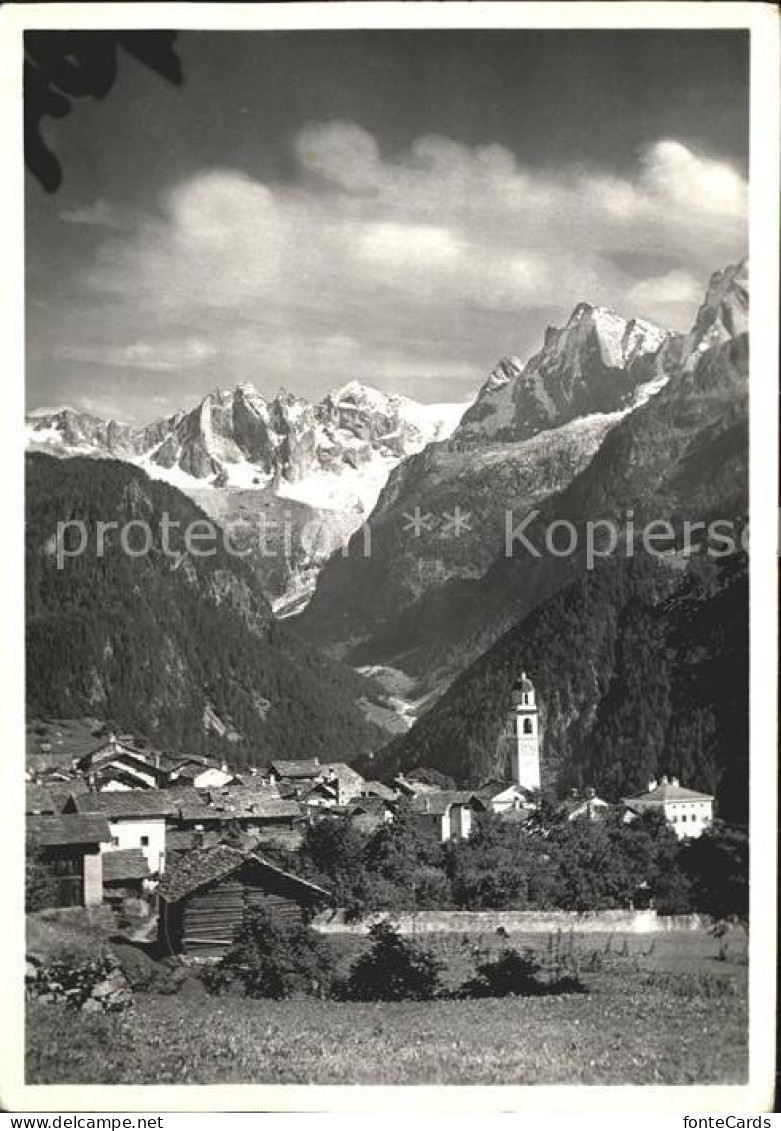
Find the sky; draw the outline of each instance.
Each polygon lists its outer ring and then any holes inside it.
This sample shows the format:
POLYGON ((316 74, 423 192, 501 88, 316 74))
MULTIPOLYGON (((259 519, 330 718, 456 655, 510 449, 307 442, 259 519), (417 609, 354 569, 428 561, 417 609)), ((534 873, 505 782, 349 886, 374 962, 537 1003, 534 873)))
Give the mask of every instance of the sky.
POLYGON ((144 422, 194 404, 211 389, 248 381, 270 397, 282 386, 311 400, 353 379, 427 402, 469 400, 501 356, 529 357, 541 347, 546 325, 563 325, 578 301, 599 304, 679 330, 688 330, 710 274, 746 253, 748 109, 748 41, 742 32, 603 31, 181 32, 176 45, 185 78, 181 87, 170 86, 129 56, 121 56, 117 82, 104 100, 78 100, 68 118, 44 123, 44 135, 63 165, 64 184, 51 196, 26 174, 27 402, 30 410, 67 405, 108 418, 144 422))

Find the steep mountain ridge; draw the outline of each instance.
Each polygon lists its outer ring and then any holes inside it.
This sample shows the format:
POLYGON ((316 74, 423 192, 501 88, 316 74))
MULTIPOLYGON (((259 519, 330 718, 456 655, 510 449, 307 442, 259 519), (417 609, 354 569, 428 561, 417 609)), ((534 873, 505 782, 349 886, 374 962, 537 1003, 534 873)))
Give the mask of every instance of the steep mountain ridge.
POLYGON ((683 338, 641 320, 626 320, 608 310, 580 303, 562 329, 548 328, 543 347, 525 367, 515 357, 500 360, 450 439, 402 462, 390 477, 370 518, 371 557, 365 556, 363 533, 352 540, 347 557, 332 557, 320 574, 313 598, 299 620, 299 630, 316 642, 361 664, 391 663, 416 672, 418 650, 452 634, 452 620, 460 621, 468 609, 472 589, 492 565, 503 541, 507 514, 527 511, 565 489, 588 465, 613 427, 660 392, 677 366, 683 338), (419 533, 409 527, 416 510, 431 520, 419 533), (468 525, 453 526, 457 514, 468 515, 468 525))
POLYGON ((125 459, 143 466, 153 475, 187 488, 187 479, 216 482, 217 487, 299 483, 315 473, 356 469, 376 459, 397 460, 452 432, 467 405, 424 405, 397 394, 386 394, 354 381, 330 393, 319 403, 311 403, 283 389, 271 399, 264 398, 251 383, 242 383, 232 390, 216 390, 208 394, 193 408, 139 427, 108 421, 70 409, 27 417, 28 443, 56 454, 95 454, 125 459))
MULTIPOLYGON (((183 531, 193 523, 205 521, 205 514, 175 488, 149 479, 142 471, 120 462, 79 458, 63 461, 36 452, 27 457, 26 560, 27 704, 31 715, 68 718, 97 715, 173 750, 227 752, 235 762, 263 765, 275 757, 320 757, 349 760, 381 744, 386 736, 365 718, 359 700, 376 698, 372 684, 352 670, 325 659, 276 621, 253 571, 215 539, 206 555, 188 550, 183 531), (96 522, 147 525, 149 552, 124 553, 117 533, 107 534, 104 553, 97 552, 96 522), (68 527, 66 549, 73 554, 57 562, 57 527, 60 522, 83 523, 84 551, 76 554, 80 535, 76 527, 68 527), (169 552, 164 540, 164 514, 169 520, 169 552)), ((133 551, 143 540, 141 531, 127 527, 133 551)))
POLYGON ((720 560, 699 559, 685 575, 650 557, 608 559, 539 605, 463 672, 410 731, 393 741, 368 763, 374 776, 427 766, 471 785, 511 774, 510 741, 505 729, 513 684, 522 669, 532 674, 540 707, 542 743, 541 762, 544 788, 596 786, 601 795, 616 799, 643 788, 648 778, 671 772, 691 787, 717 794, 720 816, 745 824, 748 810, 748 572, 746 555, 737 552, 720 560))
POLYGON ((633 390, 649 380, 654 358, 672 333, 641 319, 626 320, 604 307, 593 307, 584 302, 576 306, 564 328, 547 327, 542 349, 523 366, 516 357, 503 359, 491 374, 455 432, 455 439, 466 441, 523 441, 543 429, 552 428, 584 415, 613 412, 630 404, 633 390))
POLYGON ((405 455, 419 451, 429 442, 451 434, 467 404, 423 404, 399 395, 387 394, 353 381, 313 405, 283 390, 268 401, 250 383, 208 394, 192 410, 175 414, 142 427, 124 425, 70 409, 28 416, 28 448, 62 456, 83 455, 124 460, 142 468, 150 477, 171 483, 192 497, 215 520, 230 527, 251 528, 256 536, 252 559, 257 576, 280 610, 306 603, 323 562, 350 537, 371 510, 389 474, 405 455))
MULTIPOLYGON (((365 662, 398 662, 407 672, 440 681, 457 672, 542 601, 576 578, 586 566, 587 522, 612 522, 619 546, 626 544, 629 521, 637 533, 650 521, 671 521, 679 546, 684 522, 728 521, 740 526, 747 511, 748 442, 748 334, 740 328, 747 324, 748 278, 746 262, 718 274, 695 318, 693 331, 683 339, 668 339, 656 358, 668 371, 669 379, 652 397, 617 422, 605 435, 595 454, 569 483, 540 502, 537 516, 523 530, 524 537, 540 554, 536 558, 520 539, 512 544, 512 553, 498 546, 492 563, 479 580, 463 584, 445 604, 434 595, 426 595, 403 611, 385 631, 363 646, 365 662), (575 551, 565 556, 547 551, 546 532, 555 522, 568 524, 575 531, 575 551), (735 336, 724 336, 723 327, 734 326, 735 336)), ((514 508, 511 530, 525 519, 526 509, 514 508)))

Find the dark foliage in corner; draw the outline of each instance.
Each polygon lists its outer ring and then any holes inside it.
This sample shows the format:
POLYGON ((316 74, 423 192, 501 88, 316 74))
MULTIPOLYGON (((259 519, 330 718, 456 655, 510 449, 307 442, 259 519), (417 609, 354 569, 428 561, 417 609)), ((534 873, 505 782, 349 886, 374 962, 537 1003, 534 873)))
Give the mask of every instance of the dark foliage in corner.
POLYGON ((24 124, 25 158, 27 166, 48 192, 54 192, 62 182, 62 169, 59 161, 44 142, 40 128, 43 117, 62 118, 71 112, 73 99, 89 97, 103 100, 114 86, 118 68, 118 51, 123 50, 169 82, 179 85, 182 80, 179 60, 173 48, 178 32, 162 30, 89 31, 45 30, 28 30, 24 37, 24 124))

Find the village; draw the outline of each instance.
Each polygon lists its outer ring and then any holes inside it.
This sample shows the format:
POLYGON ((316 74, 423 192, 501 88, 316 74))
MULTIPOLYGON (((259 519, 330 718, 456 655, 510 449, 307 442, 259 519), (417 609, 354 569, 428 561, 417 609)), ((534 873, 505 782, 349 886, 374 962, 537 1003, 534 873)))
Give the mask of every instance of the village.
MULTIPOLYGON (((540 807, 540 724, 534 684, 524 671, 515 685, 506 723, 512 746, 513 781, 490 781, 473 790, 443 789, 425 769, 384 781, 368 780, 344 762, 322 764, 318 759, 272 761, 267 767, 239 770, 207 758, 171 755, 110 732, 66 766, 51 761, 52 737, 32 736, 36 756, 27 772, 26 799, 28 851, 39 871, 39 906, 108 908, 119 926, 132 924, 146 942, 155 939, 170 954, 223 955, 237 936, 247 906, 257 906, 298 919, 335 902, 329 890, 278 866, 279 851, 290 853, 300 846, 307 829, 324 820, 338 820, 366 834, 393 823, 402 808, 420 835, 444 844, 468 841, 480 814, 492 814, 500 821, 523 826, 540 807)), ((569 822, 634 821, 649 811, 661 815, 679 839, 699 837, 713 822, 714 797, 683 787, 676 778, 663 776, 642 793, 611 804, 590 787, 555 803, 560 818, 569 822)))

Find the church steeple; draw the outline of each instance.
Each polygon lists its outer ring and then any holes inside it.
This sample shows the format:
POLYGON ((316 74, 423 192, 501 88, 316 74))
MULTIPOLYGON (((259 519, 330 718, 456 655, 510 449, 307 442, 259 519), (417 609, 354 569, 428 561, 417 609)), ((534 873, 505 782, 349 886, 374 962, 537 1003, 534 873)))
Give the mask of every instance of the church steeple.
POLYGON ((513 736, 513 771, 515 780, 522 788, 540 791, 539 722, 539 717, 534 686, 525 671, 513 686, 510 724, 513 736))

